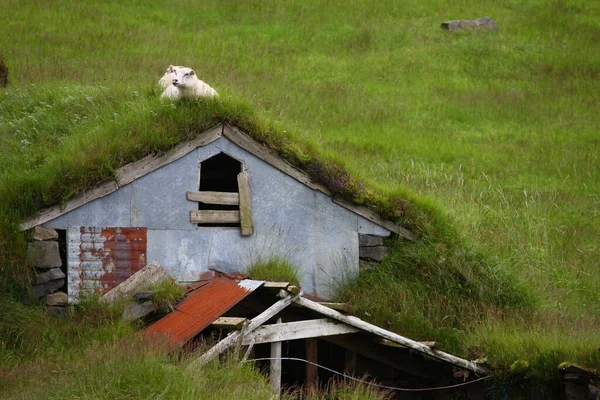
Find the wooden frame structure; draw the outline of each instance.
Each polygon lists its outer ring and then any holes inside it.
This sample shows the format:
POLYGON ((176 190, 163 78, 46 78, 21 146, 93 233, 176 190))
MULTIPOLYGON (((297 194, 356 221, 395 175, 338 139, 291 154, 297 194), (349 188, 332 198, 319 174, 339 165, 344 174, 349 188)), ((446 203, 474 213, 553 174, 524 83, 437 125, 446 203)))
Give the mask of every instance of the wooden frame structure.
MULTIPOLYGON (((281 389, 281 342, 305 339, 306 369, 306 387, 310 390, 318 386, 317 355, 317 338, 347 349, 344 369, 350 371, 354 369, 357 354, 388 366, 417 376, 431 377, 432 367, 417 359, 413 360, 408 364, 390 357, 388 353, 393 350, 402 349, 421 354, 425 359, 433 359, 479 375, 489 375, 488 370, 483 366, 436 349, 437 343, 415 341, 324 305, 306 298, 296 287, 281 283, 268 282, 265 286, 280 289, 279 295, 280 299, 250 321, 240 318, 234 318, 224 325, 223 318, 213 322, 212 328, 227 328, 234 331, 193 362, 192 365, 202 365, 213 359, 232 346, 249 346, 244 356, 245 361, 254 345, 270 344, 270 379, 277 396, 281 389), (321 316, 321 318, 287 322, 283 322, 280 313, 292 305, 295 310, 308 310, 321 316), (377 350, 382 346, 387 346, 388 351, 377 350), (276 318, 276 323, 266 323, 276 318), (354 334, 362 335, 358 339, 354 334)), ((339 304, 334 304, 339 309, 339 304)))

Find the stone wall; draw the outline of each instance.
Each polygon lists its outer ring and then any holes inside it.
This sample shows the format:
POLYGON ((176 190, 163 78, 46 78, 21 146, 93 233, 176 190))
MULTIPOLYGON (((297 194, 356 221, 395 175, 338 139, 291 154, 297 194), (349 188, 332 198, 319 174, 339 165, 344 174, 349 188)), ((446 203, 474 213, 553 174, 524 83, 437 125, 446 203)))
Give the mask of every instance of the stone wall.
POLYGON ((47 309, 49 314, 55 316, 62 316, 67 314, 67 295, 63 290, 66 286, 66 275, 64 271, 63 262, 61 258, 58 240, 59 236, 56 230, 39 227, 33 228, 33 240, 29 243, 27 256, 29 264, 35 268, 35 273, 33 278, 32 291, 33 296, 37 298, 44 298, 47 309))

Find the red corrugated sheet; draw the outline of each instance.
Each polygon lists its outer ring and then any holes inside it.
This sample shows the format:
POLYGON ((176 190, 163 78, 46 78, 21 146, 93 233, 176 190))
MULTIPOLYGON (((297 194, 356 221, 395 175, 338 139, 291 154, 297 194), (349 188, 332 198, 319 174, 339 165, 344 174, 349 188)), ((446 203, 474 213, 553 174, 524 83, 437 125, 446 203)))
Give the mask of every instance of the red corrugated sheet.
POLYGON ((188 295, 185 300, 177 306, 175 310, 146 329, 147 334, 164 334, 175 347, 182 346, 220 317, 243 299, 255 289, 260 286, 263 282, 246 280, 240 282, 224 277, 218 277, 199 287, 188 295))

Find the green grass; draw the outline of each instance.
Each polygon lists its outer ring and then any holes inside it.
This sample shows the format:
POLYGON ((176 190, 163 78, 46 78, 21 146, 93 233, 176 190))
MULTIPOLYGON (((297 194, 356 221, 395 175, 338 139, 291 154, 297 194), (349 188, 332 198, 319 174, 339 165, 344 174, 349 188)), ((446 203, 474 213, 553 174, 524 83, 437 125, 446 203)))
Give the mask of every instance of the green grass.
POLYGON ((273 256, 266 260, 259 259, 250 266, 246 272, 250 278, 257 280, 263 280, 279 282, 288 282, 293 285, 299 285, 300 280, 298 267, 285 258, 277 256, 273 256))
POLYGON ((346 2, 342 5, 316 1, 287 4, 257 1, 235 2, 178 3, 177 10, 163 2, 126 2, 115 5, 97 1, 6 3, 0 18, 0 55, 10 70, 12 88, 0 90, 0 263, 4 283, 23 290, 22 261, 25 239, 15 233, 17 221, 43 207, 77 195, 82 188, 113 175, 117 167, 149 153, 161 151, 223 119, 232 120, 328 185, 374 207, 423 234, 424 240, 416 245, 399 243, 382 268, 361 276, 344 298, 362 305, 361 315, 420 339, 437 339, 466 357, 486 355, 492 365, 507 369, 515 360, 528 360, 538 376, 551 376, 554 362, 567 360, 598 368, 600 297, 599 285, 600 233, 600 112, 600 6, 595 2, 529 0, 524 2, 463 0, 451 2, 346 2), (222 102, 160 104, 154 83, 170 63, 188 65, 221 93, 222 102), (438 26, 442 20, 488 15, 500 25, 499 32, 443 32, 438 26))

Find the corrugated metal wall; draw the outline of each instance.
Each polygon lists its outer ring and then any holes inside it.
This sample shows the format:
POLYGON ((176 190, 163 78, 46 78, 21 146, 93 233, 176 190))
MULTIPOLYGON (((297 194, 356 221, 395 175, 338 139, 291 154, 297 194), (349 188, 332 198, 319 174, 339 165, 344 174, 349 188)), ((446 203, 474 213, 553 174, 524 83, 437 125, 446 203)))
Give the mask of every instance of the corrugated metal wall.
POLYGON ((105 293, 146 265, 147 229, 142 228, 108 227, 69 227, 67 231, 68 294, 70 303, 76 303, 81 294, 96 293, 101 294, 105 293))

